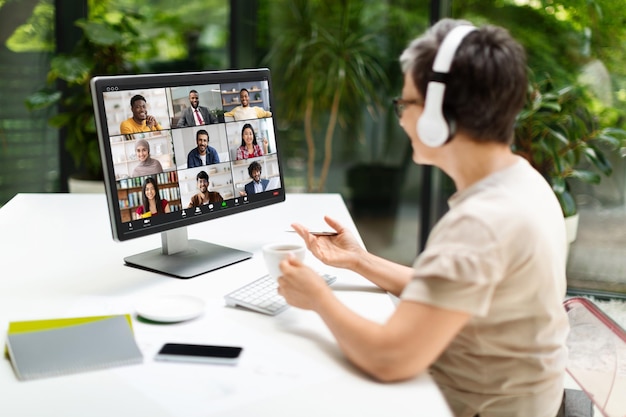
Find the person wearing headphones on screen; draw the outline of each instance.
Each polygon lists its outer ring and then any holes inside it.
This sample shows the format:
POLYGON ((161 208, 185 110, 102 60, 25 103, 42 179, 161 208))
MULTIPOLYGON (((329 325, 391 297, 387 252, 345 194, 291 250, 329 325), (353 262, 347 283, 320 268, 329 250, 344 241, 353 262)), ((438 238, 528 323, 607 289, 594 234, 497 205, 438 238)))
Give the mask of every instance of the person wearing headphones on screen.
POLYGON ((405 78, 401 98, 394 100, 400 124, 411 140, 415 163, 437 166, 453 179, 457 191, 449 200, 450 210, 435 224, 424 249, 409 268, 368 253, 348 230, 328 216, 324 219, 339 234, 331 237, 316 237, 300 224, 292 225, 315 256, 328 265, 352 270, 399 298, 397 307, 385 323, 377 323, 360 316, 341 303, 317 273, 294 258, 282 261, 278 292, 293 306, 315 311, 328 326, 347 358, 362 371, 381 381, 405 380, 427 371, 432 374, 456 417, 555 417, 561 405, 567 352, 565 344, 569 326, 563 305, 566 289, 566 243, 564 222, 560 206, 548 183, 526 160, 514 154, 510 148, 516 116, 523 107, 527 85, 525 50, 502 28, 494 26, 474 27, 467 21, 443 19, 409 45, 399 58, 405 78))

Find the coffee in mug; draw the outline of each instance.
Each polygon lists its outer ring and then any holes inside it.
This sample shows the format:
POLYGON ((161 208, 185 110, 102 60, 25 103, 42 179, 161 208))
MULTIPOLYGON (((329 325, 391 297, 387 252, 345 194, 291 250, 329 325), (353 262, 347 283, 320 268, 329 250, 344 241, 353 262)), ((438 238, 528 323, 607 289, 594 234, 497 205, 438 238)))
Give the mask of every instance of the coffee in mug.
POLYGON ((293 243, 274 243, 263 246, 263 253, 269 275, 275 279, 282 275, 279 265, 282 260, 293 255, 295 257, 301 261, 303 261, 306 253, 306 248, 303 244, 293 243))

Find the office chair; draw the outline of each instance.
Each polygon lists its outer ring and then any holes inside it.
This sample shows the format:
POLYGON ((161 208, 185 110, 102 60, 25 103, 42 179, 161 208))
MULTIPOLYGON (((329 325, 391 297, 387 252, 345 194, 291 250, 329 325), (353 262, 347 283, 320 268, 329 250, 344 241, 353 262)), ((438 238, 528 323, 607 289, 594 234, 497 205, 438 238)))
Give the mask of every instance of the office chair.
POLYGON ((567 372, 583 391, 566 389, 562 412, 565 417, 582 417, 593 416, 594 412, 605 417, 626 417, 626 356, 626 332, 591 301, 580 296, 565 300, 564 305, 567 312, 571 328, 567 343, 569 351, 567 372))

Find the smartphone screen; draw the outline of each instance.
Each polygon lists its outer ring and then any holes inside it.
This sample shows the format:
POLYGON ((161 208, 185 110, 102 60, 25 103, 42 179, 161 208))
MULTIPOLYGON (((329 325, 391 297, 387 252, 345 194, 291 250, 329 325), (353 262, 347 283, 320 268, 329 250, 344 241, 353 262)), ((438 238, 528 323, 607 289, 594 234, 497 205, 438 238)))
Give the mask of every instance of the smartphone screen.
POLYGON ((200 345, 192 344, 166 343, 157 354, 155 360, 174 361, 197 362, 203 363, 226 364, 235 364, 237 361, 243 349, 242 347, 226 346, 200 345))

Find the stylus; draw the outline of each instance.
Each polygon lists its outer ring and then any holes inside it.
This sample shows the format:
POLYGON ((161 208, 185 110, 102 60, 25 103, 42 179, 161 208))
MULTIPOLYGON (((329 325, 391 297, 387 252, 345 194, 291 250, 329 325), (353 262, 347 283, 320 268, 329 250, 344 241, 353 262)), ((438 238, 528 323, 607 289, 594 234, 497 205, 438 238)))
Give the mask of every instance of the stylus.
MULTIPOLYGON (((338 234, 337 232, 331 231, 310 231, 309 233, 316 236, 337 236, 338 234)), ((286 232, 297 232, 294 230, 289 230, 286 232)))

